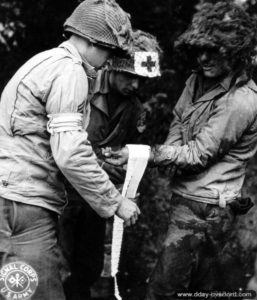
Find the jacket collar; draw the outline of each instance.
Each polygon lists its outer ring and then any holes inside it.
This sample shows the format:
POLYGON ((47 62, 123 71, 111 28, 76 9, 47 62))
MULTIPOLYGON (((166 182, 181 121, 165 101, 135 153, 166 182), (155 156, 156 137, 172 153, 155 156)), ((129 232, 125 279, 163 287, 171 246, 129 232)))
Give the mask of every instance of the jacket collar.
POLYGON ((82 63, 83 62, 81 57, 78 51, 74 45, 68 41, 66 41, 62 43, 58 46, 61 48, 65 48, 70 54, 78 59, 78 61, 82 63))
POLYGON ((107 101, 107 97, 103 95, 99 94, 93 97, 91 101, 91 105, 95 106, 97 108, 101 111, 106 115, 109 116, 109 113, 107 101))
POLYGON ((100 110, 106 115, 109 116, 108 106, 107 101, 108 94, 110 91, 109 83, 108 78, 108 74, 109 73, 104 70, 99 70, 97 73, 96 81, 95 79, 94 84, 92 91, 93 97, 92 95, 91 102, 90 100, 92 106, 93 105, 100 110))
POLYGON ((109 76, 107 71, 105 70, 100 70, 97 72, 97 76, 96 79, 94 83, 93 92, 95 94, 99 93, 104 94, 108 94, 110 91, 109 80, 109 76))
POLYGON ((247 84, 249 88, 253 90, 253 91, 257 93, 257 86, 253 80, 250 80, 247 84))
MULTIPOLYGON (((234 74, 232 73, 226 77, 216 84, 213 89, 203 95, 198 99, 194 102, 196 103, 205 101, 209 101, 213 99, 220 94, 228 92, 231 88, 231 85, 234 74)), ((191 96, 193 98, 194 89, 196 84, 197 79, 200 75, 195 72, 188 78, 187 82, 186 80, 186 85, 191 96)), ((255 83, 251 80, 246 83, 248 87, 256 91, 257 91, 257 87, 255 83)), ((235 84, 241 81, 246 79, 246 75, 242 74, 241 76, 237 78, 235 84)))
POLYGON ((94 67, 89 64, 86 60, 82 58, 75 46, 70 42, 69 41, 65 41, 58 46, 61 48, 65 48, 70 54, 78 59, 78 60, 83 66, 86 72, 89 77, 94 78, 96 77, 96 71, 94 67))

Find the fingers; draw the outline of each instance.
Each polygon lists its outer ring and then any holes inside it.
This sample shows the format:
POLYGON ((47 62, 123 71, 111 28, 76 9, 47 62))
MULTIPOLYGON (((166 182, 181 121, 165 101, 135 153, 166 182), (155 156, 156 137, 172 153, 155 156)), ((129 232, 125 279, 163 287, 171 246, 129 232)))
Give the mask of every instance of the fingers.
POLYGON ((124 227, 130 227, 131 225, 130 219, 126 220, 128 221, 124 221, 124 227))
POLYGON ((118 216, 124 220, 124 225, 126 226, 130 226, 135 224, 138 219, 140 212, 140 210, 136 204, 132 201, 127 198, 124 198, 119 207, 116 213, 118 216))
POLYGON ((139 217, 140 212, 139 208, 137 208, 137 212, 127 220, 124 222, 124 226, 127 227, 131 226, 135 224, 136 224, 136 223, 138 219, 138 215, 139 217))
POLYGON ((114 150, 110 147, 105 147, 107 148, 102 148, 102 154, 106 157, 119 157, 121 153, 121 150, 114 150))
POLYGON ((108 157, 105 161, 110 164, 114 165, 115 166, 121 166, 123 164, 121 159, 109 158, 108 157))
POLYGON ((124 222, 124 226, 127 227, 131 226, 135 224, 136 224, 138 217, 136 216, 132 216, 131 218, 124 222))
POLYGON ((102 155, 106 156, 104 157, 109 157, 112 155, 110 154, 111 148, 109 147, 104 148, 100 149, 102 150, 102 155))
POLYGON ((102 150, 103 155, 105 156, 106 160, 108 163, 116 166, 120 166, 126 164, 128 160, 129 155, 128 148, 125 147, 119 150, 113 150, 110 148, 106 148, 102 150))
POLYGON ((140 216, 141 212, 138 206, 136 207, 137 213, 138 216, 139 214, 140 216))
POLYGON ((137 202, 140 196, 140 193, 137 193, 134 199, 135 202, 137 202))

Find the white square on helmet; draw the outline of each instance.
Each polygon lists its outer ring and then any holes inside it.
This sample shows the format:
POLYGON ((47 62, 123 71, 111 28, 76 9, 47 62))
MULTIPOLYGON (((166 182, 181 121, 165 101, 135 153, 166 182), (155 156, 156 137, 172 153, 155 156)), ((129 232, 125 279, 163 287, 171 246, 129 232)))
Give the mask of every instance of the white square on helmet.
POLYGON ((135 52, 134 59, 134 67, 136 74, 146 77, 155 77, 160 76, 159 56, 157 52, 149 52, 143 51, 141 52, 135 52))

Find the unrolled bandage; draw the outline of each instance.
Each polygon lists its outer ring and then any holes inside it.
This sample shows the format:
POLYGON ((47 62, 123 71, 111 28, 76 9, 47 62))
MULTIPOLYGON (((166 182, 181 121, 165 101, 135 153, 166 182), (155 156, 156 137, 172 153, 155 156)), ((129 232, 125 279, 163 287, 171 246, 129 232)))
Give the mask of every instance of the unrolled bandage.
POLYGON ((59 132, 70 131, 78 131, 83 130, 83 125, 82 127, 83 121, 83 114, 79 113, 60 113, 58 114, 50 114, 46 116, 50 119, 49 120, 47 124, 47 131, 52 135, 59 132))
MULTIPOLYGON (((126 175, 124 186, 123 185, 122 195, 127 198, 135 198, 137 191, 138 186, 144 173, 146 167, 150 156, 150 147, 146 145, 127 145, 129 152, 129 156, 126 175)), ((124 221, 115 215, 114 219, 112 239, 111 265, 111 274, 114 278, 115 297, 119 300, 122 299, 119 292, 116 275, 118 271, 122 241, 124 228, 123 225, 124 221)))

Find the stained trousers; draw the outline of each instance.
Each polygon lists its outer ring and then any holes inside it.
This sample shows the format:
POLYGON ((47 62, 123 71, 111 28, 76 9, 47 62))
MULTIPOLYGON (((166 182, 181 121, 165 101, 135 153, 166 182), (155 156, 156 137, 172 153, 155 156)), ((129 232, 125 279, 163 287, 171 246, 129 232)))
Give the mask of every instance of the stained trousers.
POLYGON ((235 216, 230 207, 222 208, 218 206, 189 200, 174 194, 172 201, 172 208, 170 216, 170 222, 166 238, 163 245, 163 248, 155 268, 151 275, 145 300, 166 300, 177 299, 176 293, 188 291, 209 291, 213 288, 215 273, 215 266, 227 240, 231 232, 234 222, 235 216))

